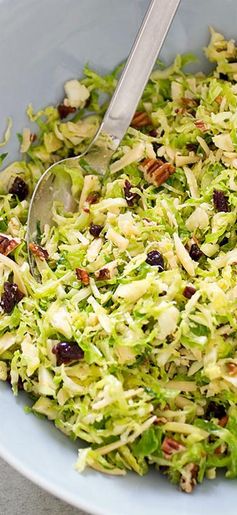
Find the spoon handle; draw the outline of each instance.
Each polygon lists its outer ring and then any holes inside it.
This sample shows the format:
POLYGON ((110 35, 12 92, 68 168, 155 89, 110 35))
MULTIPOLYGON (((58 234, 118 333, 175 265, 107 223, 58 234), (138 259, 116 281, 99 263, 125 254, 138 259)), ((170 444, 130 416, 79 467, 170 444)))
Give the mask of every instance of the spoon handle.
POLYGON ((142 24, 130 53, 125 67, 117 86, 97 136, 102 133, 106 133, 111 136, 117 146, 125 133, 130 123, 142 94, 158 55, 177 8, 181 0, 151 0, 142 24))

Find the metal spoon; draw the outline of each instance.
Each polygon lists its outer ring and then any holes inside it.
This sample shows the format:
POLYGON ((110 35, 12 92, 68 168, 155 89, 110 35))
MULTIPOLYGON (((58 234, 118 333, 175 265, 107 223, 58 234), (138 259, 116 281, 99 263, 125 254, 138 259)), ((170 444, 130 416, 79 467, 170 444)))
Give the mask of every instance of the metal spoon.
POLYGON ((54 200, 62 202, 65 210, 72 212, 78 210, 78 204, 72 194, 70 177, 66 175, 60 178, 57 169, 59 164, 75 167, 82 157, 93 168, 93 172, 102 175, 107 171, 112 156, 117 148, 129 125, 162 45, 178 6, 181 0, 151 0, 147 11, 131 51, 125 67, 112 98, 102 123, 94 139, 88 149, 79 156, 62 160, 49 167, 44 173, 37 184, 30 203, 27 225, 27 240, 29 260, 32 273, 37 274, 34 264, 34 258, 29 249, 29 244, 35 240, 37 228, 43 229, 46 224, 53 225, 52 208, 54 200), (101 144, 102 140, 107 141, 106 145, 101 144))

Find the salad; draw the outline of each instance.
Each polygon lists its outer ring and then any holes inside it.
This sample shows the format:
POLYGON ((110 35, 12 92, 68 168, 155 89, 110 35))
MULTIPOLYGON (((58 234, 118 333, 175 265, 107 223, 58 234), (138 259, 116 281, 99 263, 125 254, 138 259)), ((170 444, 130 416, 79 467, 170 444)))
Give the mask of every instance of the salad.
MULTIPOLYGON (((131 470, 143 476, 152 465, 188 493, 205 478, 214 479, 218 470, 223 468, 228 479, 237 476, 237 235, 237 46, 212 29, 210 42, 204 53, 215 66, 210 74, 184 72, 184 67, 194 57, 178 55, 167 69, 160 62, 149 80, 130 126, 105 176, 101 180, 85 163, 68 169, 79 212, 69 213, 56 201, 53 210, 54 226, 38 230, 36 239, 29 244, 41 279, 38 283, 30 273, 25 239, 27 214, 31 195, 40 176, 52 163, 84 151, 97 131, 122 68, 102 77, 86 66, 82 80, 70 80, 65 84, 65 100, 56 107, 49 106, 35 114, 31 105, 26 109, 33 128, 25 128, 20 136, 21 160, 10 164, 0 174, 0 380, 9 382, 15 395, 22 389, 29 393, 33 404, 27 411, 47 417, 70 438, 84 440, 88 446, 80 449, 75 469, 82 471, 88 466, 107 474, 122 475, 131 470)), ((8 140, 10 130, 9 126, 1 146, 8 140)), ((1 154, 1 163, 7 155, 1 154)))

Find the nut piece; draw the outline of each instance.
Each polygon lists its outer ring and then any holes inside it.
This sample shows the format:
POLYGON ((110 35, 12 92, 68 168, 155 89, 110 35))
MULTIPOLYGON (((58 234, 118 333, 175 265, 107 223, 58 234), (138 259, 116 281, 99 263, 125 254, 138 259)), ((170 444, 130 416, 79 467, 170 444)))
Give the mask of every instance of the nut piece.
POLYGON ((145 112, 136 111, 131 122, 131 126, 134 128, 140 128, 145 127, 149 125, 152 125, 152 123, 147 113, 147 112, 143 111, 145 112))
POLYGON ((77 279, 81 281, 85 286, 88 286, 90 281, 88 273, 86 270, 78 268, 76 268, 76 273, 77 279))
POLYGON ((190 463, 185 466, 181 476, 180 482, 180 486, 183 491, 187 493, 191 493, 194 487, 197 483, 198 466, 194 463, 190 463))
POLYGON ((161 448, 164 453, 166 458, 169 458, 172 454, 185 450, 185 446, 184 446, 174 439, 167 437, 165 437, 162 443, 161 448))
POLYGON ((153 159, 146 158, 142 162, 139 168, 143 171, 144 177, 148 183, 153 184, 159 187, 175 172, 175 167, 171 164, 167 162, 163 162, 161 159, 153 159))
POLYGON ((20 243, 15 240, 3 235, 0 235, 0 253, 6 256, 14 250, 19 244, 20 243))
POLYGON ((111 278, 110 271, 110 270, 106 268, 102 268, 104 269, 101 269, 95 272, 95 277, 99 280, 109 280, 111 278))
POLYGON ((33 255, 34 255, 39 258, 39 259, 43 261, 44 260, 48 260, 49 256, 48 251, 37 244, 33 243, 30 243, 29 246, 29 248, 33 255))

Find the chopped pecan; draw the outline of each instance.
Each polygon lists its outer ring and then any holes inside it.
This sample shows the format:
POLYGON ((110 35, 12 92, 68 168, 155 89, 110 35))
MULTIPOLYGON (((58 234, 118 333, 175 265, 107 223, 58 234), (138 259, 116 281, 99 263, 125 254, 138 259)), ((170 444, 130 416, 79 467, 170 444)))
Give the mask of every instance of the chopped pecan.
POLYGON ((228 416, 226 415, 224 416, 219 420, 218 425, 222 427, 225 427, 227 425, 228 421, 228 416))
POLYGON ((20 243, 15 240, 8 237, 9 236, 0 235, 0 253, 6 256, 14 250, 19 244, 20 243))
POLYGON ((40 246, 41 245, 36 244, 32 242, 32 243, 29 244, 29 248, 33 255, 34 255, 39 258, 39 259, 43 261, 44 260, 48 260, 49 256, 48 251, 40 246))
POLYGON ((215 99, 216 103, 218 103, 220 105, 222 101, 223 97, 220 95, 218 95, 215 99))
POLYGON ((180 482, 180 486, 183 491, 187 493, 191 493, 194 487, 197 483, 198 466, 194 463, 190 463, 185 466, 181 475, 180 482))
POLYGON ((140 168, 143 171, 145 179, 150 183, 155 185, 159 187, 175 172, 175 167, 170 163, 164 162, 160 159, 151 159, 147 158, 142 161, 140 168))
POLYGON ((189 107, 196 107, 198 105, 198 101, 195 99, 194 98, 182 97, 181 100, 182 105, 189 107))
POLYGON ((75 107, 68 106, 63 104, 59 104, 57 107, 58 112, 60 117, 60 119, 66 118, 69 114, 73 113, 77 110, 76 109, 75 107))
POLYGON ((148 126, 153 124, 152 123, 151 120, 147 113, 147 112, 136 111, 131 122, 131 126, 135 128, 140 128, 148 126))
POLYGON ((101 269, 95 272, 95 277, 99 280, 109 280, 111 278, 110 271, 110 270, 106 268, 102 268, 104 269, 101 269))
POLYGON ((89 285, 89 283, 90 281, 88 272, 85 270, 80 268, 76 268, 76 273, 77 279, 81 281, 85 286, 89 285))
POLYGON ((230 376, 234 376, 237 375, 237 365, 234 363, 228 363, 227 366, 228 373, 230 376))
POLYGON ((196 120, 194 123, 197 128, 203 132, 207 131, 207 127, 203 120, 196 120))
POLYGON ((161 448, 164 453, 166 456, 166 457, 170 456, 175 453, 185 450, 185 447, 177 441, 174 439, 167 437, 165 437, 162 443, 161 448))

